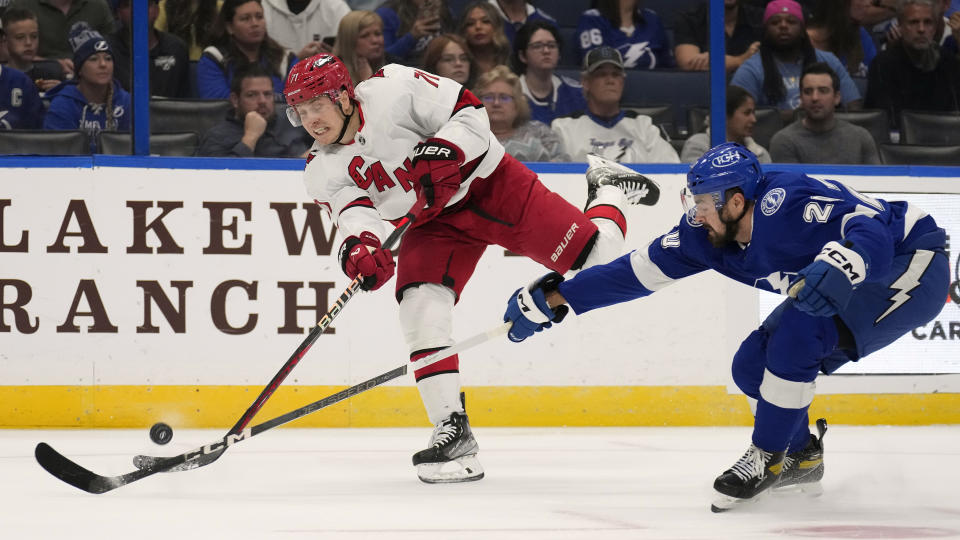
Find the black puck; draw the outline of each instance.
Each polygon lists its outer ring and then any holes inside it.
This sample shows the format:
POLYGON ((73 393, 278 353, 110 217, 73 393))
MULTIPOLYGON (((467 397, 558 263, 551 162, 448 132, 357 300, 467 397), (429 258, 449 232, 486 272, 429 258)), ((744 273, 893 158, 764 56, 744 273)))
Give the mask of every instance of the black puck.
POLYGON ((168 425, 162 422, 158 422, 151 427, 149 433, 151 440, 158 445, 164 445, 168 443, 172 440, 173 432, 172 428, 168 425))

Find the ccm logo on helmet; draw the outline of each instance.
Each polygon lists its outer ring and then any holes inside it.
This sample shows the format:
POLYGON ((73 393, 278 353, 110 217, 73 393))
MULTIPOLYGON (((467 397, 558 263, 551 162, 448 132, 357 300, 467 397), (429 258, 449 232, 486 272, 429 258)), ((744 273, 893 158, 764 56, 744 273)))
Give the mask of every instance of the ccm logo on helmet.
POLYGON ((416 149, 414 155, 416 157, 421 155, 442 157, 448 159, 453 159, 452 153, 450 149, 437 146, 426 145, 428 146, 421 146, 416 149))
POLYGON ((716 167, 725 167, 736 163, 740 161, 740 154, 735 150, 730 150, 714 158, 711 162, 712 165, 716 167))

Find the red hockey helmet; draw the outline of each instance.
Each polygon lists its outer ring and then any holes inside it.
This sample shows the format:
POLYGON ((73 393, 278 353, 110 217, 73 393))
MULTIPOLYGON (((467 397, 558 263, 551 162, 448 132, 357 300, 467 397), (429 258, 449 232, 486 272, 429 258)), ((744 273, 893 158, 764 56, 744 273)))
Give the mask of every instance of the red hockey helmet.
POLYGON ((348 70, 341 60, 332 54, 320 53, 297 63, 290 71, 287 77, 284 93, 288 105, 293 106, 321 95, 326 95, 332 100, 336 100, 342 90, 345 90, 350 98, 354 98, 354 87, 348 70))

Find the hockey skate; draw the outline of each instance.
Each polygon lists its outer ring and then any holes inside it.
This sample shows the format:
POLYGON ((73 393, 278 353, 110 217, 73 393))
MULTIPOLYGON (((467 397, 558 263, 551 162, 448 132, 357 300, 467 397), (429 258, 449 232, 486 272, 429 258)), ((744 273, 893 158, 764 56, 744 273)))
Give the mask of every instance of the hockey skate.
POLYGON ((435 427, 430 440, 430 447, 413 455, 413 463, 416 467, 419 480, 428 483, 453 483, 481 480, 485 474, 477 458, 478 445, 471 431, 468 419, 465 413, 454 412, 435 427))
POLYGON ((659 186, 652 180, 641 174, 618 163, 593 154, 588 154, 587 158, 589 165, 586 175, 587 183, 587 208, 594 199, 600 186, 609 185, 617 187, 625 193, 629 203, 635 205, 641 204, 651 206, 658 201, 660 194, 659 186))
POLYGON ((712 512, 722 512, 744 503, 756 500, 758 496, 773 486, 780 477, 784 462, 785 452, 767 452, 751 444, 745 453, 732 467, 715 479, 714 488, 719 497, 715 500, 711 507, 712 512))
POLYGON ((823 437, 827 429, 827 421, 822 418, 816 421, 819 437, 812 434, 806 446, 800 450, 786 455, 781 476, 773 488, 774 493, 782 493, 798 490, 807 495, 818 496, 822 494, 823 490, 820 481, 824 474, 823 451, 823 437))

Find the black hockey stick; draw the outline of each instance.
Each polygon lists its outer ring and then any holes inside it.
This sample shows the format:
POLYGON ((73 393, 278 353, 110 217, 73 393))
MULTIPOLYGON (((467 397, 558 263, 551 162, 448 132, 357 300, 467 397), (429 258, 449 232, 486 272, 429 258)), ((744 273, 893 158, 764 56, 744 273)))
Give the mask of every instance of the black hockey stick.
MULTIPOLYGON (((227 433, 225 437, 240 434, 299 362, 354 295, 361 288, 362 276, 358 275, 351 282, 302 342, 231 429, 227 433)), ((190 460, 173 467, 165 468, 165 472, 174 472, 201 467, 209 464, 218 459, 226 449, 226 445, 215 452, 205 454, 200 459, 190 460)), ((414 213, 409 213, 402 218, 383 244, 383 249, 392 249, 415 219, 414 213)), ((151 468, 164 459, 152 456, 138 455, 133 458, 133 464, 139 468, 151 468)))
POLYGON ((504 323, 417 361, 404 364, 344 390, 252 427, 247 427, 237 433, 229 433, 221 439, 179 455, 158 459, 150 466, 117 476, 101 476, 86 469, 67 458, 45 443, 38 443, 35 449, 35 460, 50 474, 71 485, 89 493, 102 494, 160 472, 215 454, 220 455, 229 447, 273 428, 287 423, 402 376, 412 370, 417 370, 504 334, 509 330, 511 323, 504 323))

